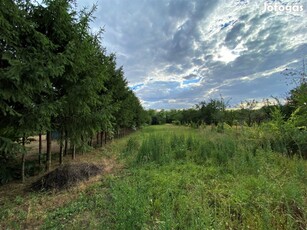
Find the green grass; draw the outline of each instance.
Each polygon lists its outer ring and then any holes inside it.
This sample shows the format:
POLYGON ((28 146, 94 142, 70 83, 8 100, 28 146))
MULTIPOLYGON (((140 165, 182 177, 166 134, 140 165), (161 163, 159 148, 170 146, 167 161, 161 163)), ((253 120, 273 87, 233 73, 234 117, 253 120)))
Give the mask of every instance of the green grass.
MULTIPOLYGON (((4 202, 4 208, 0 213, 1 227, 13 229, 23 229, 29 218, 29 210, 20 208, 28 204, 32 204, 32 219, 41 219, 38 225, 41 229, 193 229, 306 229, 306 186, 307 182, 305 161, 296 157, 289 158, 271 150, 268 144, 263 144, 261 140, 257 139, 253 129, 246 130, 239 135, 230 129, 222 133, 217 133, 209 128, 201 129, 165 125, 163 126, 150 126, 125 138, 113 142, 100 157, 116 155, 118 159, 118 163, 123 165, 122 169, 113 173, 103 176, 99 182, 90 185, 85 190, 74 192, 73 198, 62 204, 54 206, 48 206, 35 215, 35 207, 45 199, 56 199, 60 194, 31 194, 24 198, 18 196, 13 200, 4 202)), ((64 192, 63 196, 69 196, 70 192, 64 192)))

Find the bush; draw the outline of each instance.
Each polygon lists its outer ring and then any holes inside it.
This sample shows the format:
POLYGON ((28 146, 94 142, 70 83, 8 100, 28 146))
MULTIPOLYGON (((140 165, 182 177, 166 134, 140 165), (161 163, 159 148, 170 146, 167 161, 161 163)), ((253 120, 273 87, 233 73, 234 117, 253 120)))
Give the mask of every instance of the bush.
POLYGON ((181 125, 181 122, 179 120, 175 120, 171 122, 173 123, 171 124, 177 125, 181 125))

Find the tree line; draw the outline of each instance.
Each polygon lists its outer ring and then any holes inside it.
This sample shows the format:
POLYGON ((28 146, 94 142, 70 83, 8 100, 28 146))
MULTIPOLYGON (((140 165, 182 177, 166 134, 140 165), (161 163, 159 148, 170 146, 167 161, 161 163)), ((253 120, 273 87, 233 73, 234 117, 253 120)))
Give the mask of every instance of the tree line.
POLYGON ((191 125, 197 127, 203 124, 208 125, 218 125, 224 123, 230 126, 239 125, 251 126, 260 124, 263 122, 272 120, 272 111, 276 108, 280 108, 284 116, 288 118, 293 111, 293 107, 290 107, 289 104, 281 105, 278 101, 274 102, 267 99, 260 102, 253 100, 241 102, 238 108, 229 108, 226 102, 222 99, 210 99, 207 101, 203 101, 197 104, 192 108, 180 110, 175 109, 171 110, 162 110, 158 111, 154 110, 149 110, 152 125, 163 124, 167 123, 172 124, 182 124, 191 125), (259 105, 263 105, 259 109, 259 105))
POLYGON ((226 128, 230 130, 233 126, 237 130, 243 130, 243 127, 255 127, 249 130, 254 133, 254 138, 265 138, 272 150, 280 152, 289 156, 297 155, 307 160, 307 144, 306 140, 307 136, 307 81, 305 69, 304 61, 302 71, 292 70, 287 70, 286 75, 290 76, 296 85, 289 93, 285 103, 281 103, 276 97, 273 104, 271 100, 265 99, 260 103, 255 100, 241 102, 239 108, 235 109, 230 109, 227 102, 221 97, 220 99, 211 99, 208 101, 203 101, 199 103, 193 108, 181 110, 160 110, 162 111, 148 110, 150 116, 152 125, 163 124, 168 123, 178 125, 187 125, 195 128, 204 127, 211 125, 212 130, 219 132, 224 132, 226 128))
POLYGON ((237 125, 245 125, 250 127, 254 125, 259 125, 265 122, 269 122, 273 120, 275 111, 279 110, 283 120, 286 121, 292 121, 297 128, 306 129, 307 125, 307 77, 306 73, 305 60, 303 59, 302 69, 287 69, 281 73, 290 77, 291 82, 296 86, 288 93, 284 104, 277 98, 273 97, 274 100, 265 99, 261 102, 254 100, 250 100, 242 101, 237 108, 229 108, 229 101, 226 101, 222 96, 218 99, 210 99, 206 101, 201 101, 192 108, 180 110, 161 110, 159 111, 151 109, 147 111, 150 118, 150 124, 154 125, 167 123, 180 124, 189 124, 197 127, 202 124, 211 125, 216 125, 225 123, 230 126, 237 125))
POLYGON ((107 53, 101 42, 101 36, 103 29, 93 34, 89 24, 93 18, 92 15, 95 9, 77 11, 73 1, 67 0, 44 0, 42 4, 19 0, 0 0, 0 7, 0 148, 1 180, 6 180, 10 177, 7 163, 19 156, 22 160, 21 169, 21 176, 24 181, 24 169, 27 150, 25 144, 29 136, 46 134, 47 146, 46 160, 41 158, 41 145, 39 149, 39 163, 45 165, 46 170, 50 170, 52 161, 51 144, 51 131, 58 131, 60 144, 59 162, 63 163, 63 155, 67 150, 68 142, 72 150, 72 157, 75 157, 76 150, 82 151, 88 147, 93 136, 97 135, 97 139, 116 133, 123 129, 139 127, 146 120, 146 114, 136 96, 129 88, 122 68, 116 68, 116 55, 107 53))
POLYGON ((295 120, 296 126, 302 129, 306 128, 307 124, 307 105, 306 107, 307 99, 307 82, 304 81, 296 87, 290 91, 285 104, 282 104, 276 97, 274 101, 265 98, 263 101, 259 102, 255 100, 248 100, 241 102, 238 108, 229 108, 228 103, 223 98, 217 99, 210 99, 207 101, 203 101, 197 104, 192 108, 180 110, 176 109, 168 110, 160 110, 160 111, 149 109, 148 113, 150 117, 150 122, 152 125, 167 124, 165 123, 180 125, 189 125, 197 127, 203 124, 208 125, 220 125, 224 123, 230 126, 238 125, 242 125, 251 127, 255 125, 259 125, 263 123, 272 121, 274 118, 274 111, 279 109, 284 121, 295 120))

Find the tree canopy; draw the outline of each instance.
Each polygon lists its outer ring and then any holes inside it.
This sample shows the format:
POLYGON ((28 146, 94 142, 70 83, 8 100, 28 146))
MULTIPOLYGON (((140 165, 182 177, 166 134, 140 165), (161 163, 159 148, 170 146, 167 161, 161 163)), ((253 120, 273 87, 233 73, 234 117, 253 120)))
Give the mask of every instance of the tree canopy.
POLYGON ((122 67, 117 68, 115 54, 108 55, 101 42, 102 29, 96 34, 92 32, 89 24, 95 8, 78 12, 72 1, 68 0, 44 0, 42 4, 32 3, 32 1, 2 0, 0 4, 0 143, 0 161, 4 161, 9 155, 25 152, 19 140, 38 133, 56 131, 61 133, 61 140, 65 139, 75 146, 79 147, 87 145, 89 139, 96 133, 140 126, 143 121, 144 111, 138 99, 129 88, 122 67))

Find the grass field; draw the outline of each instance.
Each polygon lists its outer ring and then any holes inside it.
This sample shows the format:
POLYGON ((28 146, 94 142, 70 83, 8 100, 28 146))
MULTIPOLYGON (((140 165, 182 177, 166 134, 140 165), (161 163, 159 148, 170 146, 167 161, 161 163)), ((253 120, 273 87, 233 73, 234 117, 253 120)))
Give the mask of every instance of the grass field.
POLYGON ((180 126, 165 125, 161 126, 149 126, 124 138, 114 141, 105 148, 96 150, 81 157, 77 160, 92 162, 103 165, 104 174, 69 190, 47 193, 24 192, 27 185, 11 184, 0 188, 0 229, 7 229, 112 229, 306 229, 307 165, 305 161, 295 157, 289 158, 270 150, 270 146, 253 138, 253 130, 226 130, 224 134, 213 131, 209 128, 195 129, 180 126))

